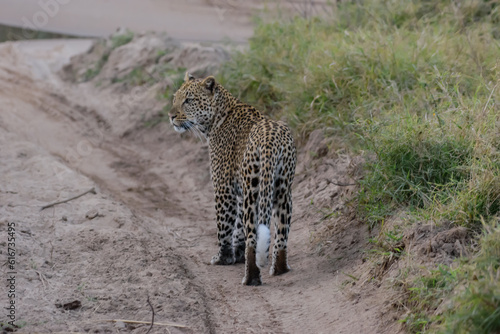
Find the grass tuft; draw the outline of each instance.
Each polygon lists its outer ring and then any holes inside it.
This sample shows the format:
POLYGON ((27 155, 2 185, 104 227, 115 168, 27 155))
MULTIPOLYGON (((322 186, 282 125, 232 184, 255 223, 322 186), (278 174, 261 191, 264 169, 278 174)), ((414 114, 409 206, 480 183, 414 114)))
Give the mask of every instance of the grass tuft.
POLYGON ((396 205, 423 208, 438 200, 445 202, 460 188, 469 177, 469 166, 472 159, 473 143, 467 139, 456 135, 453 128, 445 130, 439 126, 439 122, 426 121, 416 116, 409 116, 390 125, 377 128, 374 133, 369 134, 369 146, 376 155, 376 159, 371 161, 367 166, 368 173, 361 183, 363 189, 359 194, 359 202, 362 210, 370 221, 376 221, 382 218, 377 210, 373 216, 370 209, 374 206, 386 204, 386 214, 396 205))

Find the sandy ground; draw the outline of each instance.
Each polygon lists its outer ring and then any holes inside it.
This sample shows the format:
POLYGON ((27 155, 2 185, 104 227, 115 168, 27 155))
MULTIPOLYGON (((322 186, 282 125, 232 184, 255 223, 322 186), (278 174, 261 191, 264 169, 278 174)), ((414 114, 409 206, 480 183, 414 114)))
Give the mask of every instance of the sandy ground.
MULTIPOLYGON (((330 181, 348 182, 358 173, 359 161, 327 147, 320 133, 315 133, 301 150, 294 191, 294 213, 289 245, 291 272, 277 278, 263 274, 264 285, 259 287, 241 286, 244 265, 210 266, 208 262, 216 251, 216 227, 206 145, 188 136, 180 136, 165 123, 146 128, 140 117, 148 108, 160 108, 153 95, 148 106, 140 99, 132 99, 124 105, 122 95, 96 87, 93 83, 73 84, 63 81, 55 74, 72 55, 87 50, 90 41, 9 42, 0 46, 0 234, 0 251, 6 259, 8 223, 15 223, 16 318, 22 332, 122 332, 145 333, 150 325, 106 321, 110 319, 150 321, 154 307, 155 323, 152 333, 398 333, 400 329, 390 305, 391 295, 381 282, 372 280, 373 265, 366 260, 370 235, 365 224, 358 222, 345 204, 355 187, 339 187, 330 181), (97 191, 41 211, 43 205, 79 194, 93 188, 97 191), (325 209, 342 213, 343 219, 326 226, 325 209), (173 322, 187 327, 160 325, 173 322), (79 307, 69 309, 72 302, 79 307)), ((3 314, 8 301, 6 288, 1 288, 0 301, 3 314)), ((1 279, 7 278, 8 266, 1 266, 1 279)))

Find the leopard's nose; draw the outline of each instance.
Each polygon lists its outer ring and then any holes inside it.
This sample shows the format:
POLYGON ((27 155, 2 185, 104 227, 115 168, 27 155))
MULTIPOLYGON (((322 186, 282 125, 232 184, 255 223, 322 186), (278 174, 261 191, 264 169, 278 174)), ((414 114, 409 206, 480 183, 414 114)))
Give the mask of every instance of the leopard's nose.
POLYGON ((173 121, 174 121, 174 119, 178 116, 176 115, 168 115, 170 116, 170 120, 173 121))

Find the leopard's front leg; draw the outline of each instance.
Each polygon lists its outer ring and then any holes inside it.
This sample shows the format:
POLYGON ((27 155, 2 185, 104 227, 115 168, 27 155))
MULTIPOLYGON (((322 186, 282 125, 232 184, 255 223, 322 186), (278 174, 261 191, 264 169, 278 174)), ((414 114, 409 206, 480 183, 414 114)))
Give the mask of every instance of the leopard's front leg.
POLYGON ((230 265, 235 263, 232 241, 232 237, 236 219, 237 217, 237 201, 233 190, 229 186, 223 187, 215 187, 215 200, 216 208, 217 230, 218 242, 219 250, 217 255, 213 256, 211 263, 213 265, 230 265))

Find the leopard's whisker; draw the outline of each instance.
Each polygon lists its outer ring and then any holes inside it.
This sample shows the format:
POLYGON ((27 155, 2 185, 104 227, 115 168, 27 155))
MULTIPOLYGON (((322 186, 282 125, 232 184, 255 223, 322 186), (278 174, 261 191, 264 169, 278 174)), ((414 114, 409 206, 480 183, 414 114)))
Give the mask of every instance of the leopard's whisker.
POLYGON ((200 129, 201 125, 198 125, 195 127, 200 136, 200 140, 203 141, 204 138, 206 141, 206 137, 203 131, 200 129))
POLYGON ((187 121, 187 126, 188 130, 192 132, 196 137, 202 141, 202 139, 200 135, 199 129, 197 129, 196 125, 195 127, 195 123, 191 121, 187 121))
POLYGON ((205 140, 206 140, 207 143, 208 141, 208 139, 206 135, 205 136, 206 131, 205 127, 203 125, 199 124, 197 124, 197 129, 205 140))
POLYGON ((195 128, 197 127, 192 127, 191 129, 192 131, 199 140, 202 141, 201 137, 200 136, 199 131, 195 128))
POLYGON ((189 120, 189 129, 201 140, 199 141, 203 141, 203 138, 205 138, 205 136, 201 130, 200 129, 201 125, 194 121, 189 120))

